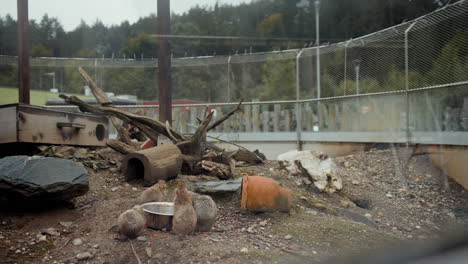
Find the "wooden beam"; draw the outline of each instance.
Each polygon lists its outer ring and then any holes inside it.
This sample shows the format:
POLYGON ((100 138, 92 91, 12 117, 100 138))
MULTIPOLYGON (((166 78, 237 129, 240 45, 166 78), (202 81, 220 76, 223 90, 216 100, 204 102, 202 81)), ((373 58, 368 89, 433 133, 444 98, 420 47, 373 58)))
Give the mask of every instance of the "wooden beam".
POLYGON ((171 50, 168 38, 163 36, 170 35, 170 0, 157 0, 157 32, 160 36, 158 39, 158 78, 160 113, 159 118, 160 122, 164 123, 167 121, 172 125, 172 91, 171 68, 171 50))

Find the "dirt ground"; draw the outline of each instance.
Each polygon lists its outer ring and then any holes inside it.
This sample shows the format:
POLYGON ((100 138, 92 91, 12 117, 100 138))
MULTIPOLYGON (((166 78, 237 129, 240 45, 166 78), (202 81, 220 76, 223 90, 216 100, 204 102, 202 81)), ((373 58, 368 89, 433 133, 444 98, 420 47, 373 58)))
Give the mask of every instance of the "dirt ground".
MULTIPOLYGON (((395 151, 391 149, 373 150, 336 158, 344 186, 341 192, 334 194, 319 193, 303 176, 294 176, 279 167, 276 161, 267 161, 264 165, 235 168, 238 178, 244 173, 272 178, 293 191, 293 207, 290 214, 278 213, 253 213, 240 211, 240 192, 213 196, 218 205, 219 213, 213 231, 186 236, 180 236, 167 232, 146 229, 142 237, 132 240, 136 253, 143 263, 321 263, 331 258, 348 254, 364 254, 369 251, 409 240, 429 240, 437 238, 441 232, 457 224, 467 222, 465 216, 459 213, 465 208, 468 196, 462 187, 450 181, 450 190, 443 191, 438 170, 432 166, 426 156, 413 157, 406 166, 397 166, 395 151)), ((52 208, 23 211, 1 210, 0 215, 0 263, 137 263, 129 241, 119 241, 114 229, 119 214, 133 206, 136 198, 144 190, 141 181, 126 183, 122 174, 115 169, 119 162, 119 155, 107 150, 83 160, 90 174, 90 190, 87 194, 72 201, 74 208, 70 205, 59 205, 52 208), (54 228, 58 233, 41 237, 47 228, 54 228), (87 260, 77 260, 77 254, 89 253, 87 260), (72 244, 74 238, 80 238, 83 243, 79 245, 72 244), (100 163, 106 165, 93 167, 93 163, 100 163)), ((213 178, 206 176, 190 176, 182 175, 168 184, 172 191, 177 182, 182 181, 188 184, 213 178)))

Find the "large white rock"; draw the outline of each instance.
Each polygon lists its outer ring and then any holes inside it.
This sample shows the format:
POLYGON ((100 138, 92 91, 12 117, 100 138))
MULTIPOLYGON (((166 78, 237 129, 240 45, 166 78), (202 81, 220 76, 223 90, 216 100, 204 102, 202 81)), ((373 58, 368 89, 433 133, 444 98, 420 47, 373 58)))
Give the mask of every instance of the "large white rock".
POLYGON ((324 191, 330 193, 336 192, 342 189, 342 180, 338 175, 338 169, 332 158, 330 158, 322 153, 311 151, 301 151, 293 150, 279 155, 277 159, 280 161, 291 174, 299 174, 302 172, 309 174, 314 181, 314 184, 320 191, 324 191), (305 170, 306 171, 301 171, 301 167, 305 170))

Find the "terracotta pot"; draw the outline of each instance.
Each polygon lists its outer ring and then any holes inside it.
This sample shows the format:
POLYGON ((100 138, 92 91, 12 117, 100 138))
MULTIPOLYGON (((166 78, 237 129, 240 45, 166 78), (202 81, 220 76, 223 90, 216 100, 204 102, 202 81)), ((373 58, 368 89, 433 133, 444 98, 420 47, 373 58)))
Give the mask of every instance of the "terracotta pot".
POLYGON ((154 147, 154 143, 151 139, 147 139, 141 146, 140 149, 143 150, 149 148, 154 147))
POLYGON ((241 209, 245 210, 261 212, 268 211, 276 211, 289 212, 290 210, 292 197, 290 190, 287 189, 280 186, 273 180, 269 178, 260 176, 251 176, 245 175, 242 180, 242 187, 241 209))

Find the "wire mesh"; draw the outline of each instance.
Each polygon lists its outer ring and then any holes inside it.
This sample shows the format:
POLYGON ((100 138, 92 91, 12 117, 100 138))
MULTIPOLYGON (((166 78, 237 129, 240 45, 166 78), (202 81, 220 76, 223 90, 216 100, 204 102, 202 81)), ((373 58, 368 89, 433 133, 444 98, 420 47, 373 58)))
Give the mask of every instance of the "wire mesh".
POLYGON ((468 1, 460 1, 423 17, 414 21, 414 25, 408 33, 408 53, 409 89, 458 82, 467 80, 468 64, 468 1))

